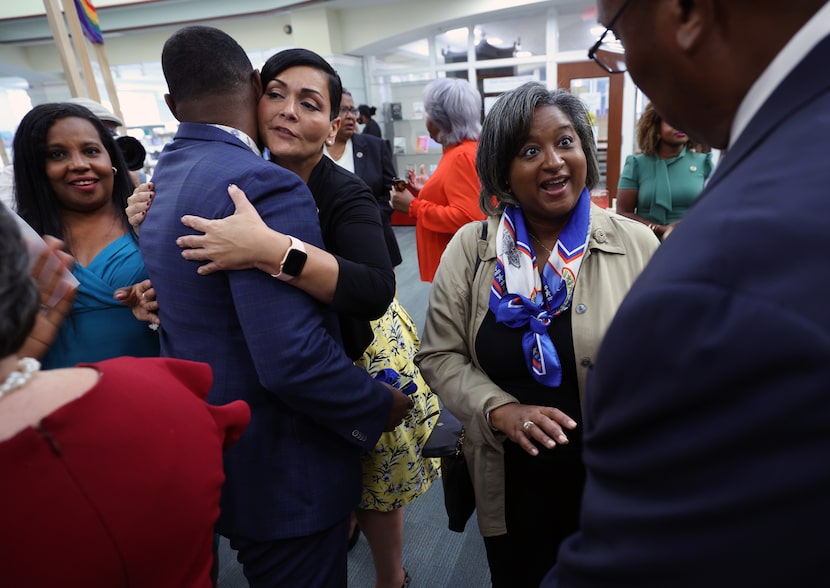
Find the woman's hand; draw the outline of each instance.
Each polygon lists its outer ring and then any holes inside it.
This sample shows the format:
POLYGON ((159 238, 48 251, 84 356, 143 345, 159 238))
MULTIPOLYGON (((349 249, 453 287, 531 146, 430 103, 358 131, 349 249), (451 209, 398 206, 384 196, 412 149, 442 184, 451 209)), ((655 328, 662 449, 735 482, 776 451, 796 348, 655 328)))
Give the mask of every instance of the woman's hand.
POLYGON ((72 267, 75 259, 63 250, 64 242, 50 236, 44 236, 47 247, 42 249, 30 272, 36 278, 40 299, 40 310, 36 317, 34 326, 23 346, 18 352, 21 357, 28 356, 41 359, 54 341, 66 316, 71 312, 77 289, 75 285, 68 282, 64 276, 65 270, 72 267), (54 261, 56 256, 60 263, 54 261))
MULTIPOLYGON (((246 269, 266 264, 274 256, 274 252, 263 246, 273 231, 263 222, 257 211, 240 188, 233 184, 228 187, 228 192, 236 207, 234 214, 225 218, 212 220, 193 215, 184 215, 181 220, 184 225, 204 233, 203 235, 186 235, 178 238, 175 243, 182 248, 182 257, 189 260, 202 261, 206 260, 210 262, 199 267, 198 274, 205 275, 222 270, 246 269)), ((283 236, 286 250, 291 242, 287 236, 283 236)))
POLYGON ((675 228, 680 221, 676 221, 667 225, 660 225, 655 231, 655 233, 661 241, 665 240, 669 235, 675 228))
POLYGON ((390 205, 393 209, 408 215, 411 203, 414 198, 413 194, 407 189, 399 192, 394 186, 390 190, 390 205))
POLYGON ((538 448, 533 444, 532 439, 550 449, 556 448, 556 444, 568 444, 568 439, 563 429, 573 429, 577 426, 576 422, 563 412, 556 408, 515 403, 510 403, 494 409, 490 412, 490 422, 493 427, 504 433, 513 441, 518 444, 527 452, 532 455, 538 455, 538 448))
POLYGON ((114 298, 126 306, 130 307, 134 315, 138 320, 148 322, 154 325, 159 325, 160 321, 158 315, 159 306, 156 300, 156 294, 151 281, 148 279, 134 285, 116 290, 114 294, 114 298))
POLYGON ((419 173, 416 175, 414 168, 409 168, 407 175, 407 187, 416 197, 429 178, 425 170, 425 165, 421 164, 419 168, 419 173))
POLYGON ((140 184, 136 187, 132 195, 128 197, 127 202, 126 214, 129 222, 136 232, 139 233, 139 227, 146 217, 146 213, 150 206, 155 195, 154 190, 154 185, 151 181, 147 183, 140 184))

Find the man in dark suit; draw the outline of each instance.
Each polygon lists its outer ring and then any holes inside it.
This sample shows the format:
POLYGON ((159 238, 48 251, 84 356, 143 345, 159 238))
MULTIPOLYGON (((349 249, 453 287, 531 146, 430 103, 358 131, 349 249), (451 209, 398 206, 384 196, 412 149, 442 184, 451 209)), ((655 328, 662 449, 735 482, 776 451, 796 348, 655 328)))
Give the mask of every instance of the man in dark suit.
POLYGON ((775 0, 603 0, 598 3, 599 21, 609 26, 625 47, 625 66, 664 118, 699 142, 727 150, 699 200, 662 245, 625 300, 603 341, 586 392, 584 450, 587 473, 580 532, 562 544, 558 563, 542 586, 630 588, 830 586, 827 536, 830 519, 830 315, 826 289, 830 240, 826 219, 830 188, 830 4, 823 0, 784 2, 775 0))
POLYGON ((218 531, 229 537, 251 586, 346 586, 346 543, 350 512, 358 502, 361 489, 360 453, 373 447, 382 431, 396 425, 411 404, 408 398, 379 384, 351 363, 339 344, 336 320, 304 292, 282 281, 302 271, 302 251, 285 261, 278 280, 259 270, 224 272, 200 277, 196 263, 184 260, 174 240, 186 230, 179 220, 184 213, 219 219, 233 213, 233 203, 226 197, 229 183, 242 188, 267 224, 304 242, 323 247, 315 204, 305 184, 295 175, 261 158, 257 144, 256 107, 261 94, 260 80, 242 48, 224 32, 208 27, 187 27, 176 32, 165 44, 161 62, 170 93, 165 97, 172 113, 181 123, 173 142, 165 148, 154 173, 156 196, 141 230, 141 249, 160 304, 162 354, 207 362, 213 367, 214 381, 208 400, 219 405, 239 398, 249 402, 253 419, 237 445, 225 454, 225 475, 218 531))
POLYGON ((389 200, 389 193, 393 180, 396 175, 393 158, 387 142, 374 136, 360 133, 353 133, 352 139, 354 150, 354 173, 369 185, 380 209, 387 246, 394 267, 402 262, 401 254, 394 231, 391 224, 392 209, 389 200))
POLYGON ((380 209, 386 243, 393 266, 398 266, 402 261, 400 250, 391 222, 392 209, 388 199, 393 179, 396 175, 393 158, 387 142, 374 136, 359 133, 357 125, 357 110, 354 105, 354 99, 350 92, 344 89, 342 95, 340 112, 341 122, 336 138, 336 148, 329 144, 325 153, 340 165, 364 180, 372 192, 380 209), (351 157, 345 147, 350 139, 352 144, 351 157), (338 158, 333 157, 333 152, 337 152, 338 158))

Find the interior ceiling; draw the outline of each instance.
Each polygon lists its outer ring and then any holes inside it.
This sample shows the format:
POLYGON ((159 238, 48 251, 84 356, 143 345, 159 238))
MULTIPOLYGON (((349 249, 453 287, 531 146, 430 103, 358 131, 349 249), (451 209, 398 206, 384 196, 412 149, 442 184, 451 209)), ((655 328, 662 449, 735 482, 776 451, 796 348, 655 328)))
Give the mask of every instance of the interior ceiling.
MULTIPOLYGON (((400 3, 405 0, 234 0, 230 3, 226 0, 94 0, 105 38, 125 35, 135 31, 171 30, 190 24, 221 19, 243 18, 268 14, 287 13, 295 9, 312 6, 338 9, 367 8, 380 4, 400 3)), ((53 44, 54 40, 45 11, 44 0, 3 0, 0 4, 0 45, 9 47, 53 44)), ((45 72, 23 71, 10 64, 0 63, 0 78, 25 79, 32 81, 55 81, 57 72, 45 72)), ((74 0, 50 0, 61 6, 74 0)))
MULTIPOLYGON (((136 30, 179 27, 185 24, 223 18, 246 17, 263 14, 284 13, 299 8, 311 6, 323 6, 341 9, 367 7, 380 4, 398 3, 403 0, 235 0, 231 2, 224 0, 98 0, 93 3, 96 7, 101 22, 105 23, 103 29, 104 35, 123 34, 136 30)), ((16 0, 12 2, 6 0, 0 4, 0 44, 21 45, 52 42, 52 35, 45 12, 43 0, 16 0)))
MULTIPOLYGON (((105 37, 128 34, 133 31, 170 30, 187 24, 224 18, 242 18, 265 14, 287 13, 295 9, 312 6, 336 9, 361 9, 383 4, 399 3, 409 8, 414 5, 404 0, 235 0, 231 2, 223 0, 98 0, 94 2, 98 11, 105 37)), ((53 37, 44 10, 43 0, 6 0, 0 4, 0 45, 19 46, 54 43, 53 37)), ((538 22, 538 6, 526 11, 519 10, 510 18, 485 19, 487 37, 503 39, 503 46, 510 46, 520 38, 522 47, 536 55, 545 54, 545 32, 538 22)), ((562 0, 558 3, 560 43, 563 48, 568 45, 568 38, 578 37, 577 46, 589 45, 588 27, 596 24, 594 4, 583 0, 562 0)), ((402 44, 423 37, 425 31, 411 31, 411 35, 393 35, 386 41, 390 47, 372 46, 352 52, 359 55, 388 50, 397 51, 402 44)), ((10 65, 0 63, 0 77, 23 77, 20 72, 10 70, 10 65)), ((450 22, 431 33, 434 34, 453 28, 450 22)), ((30 71, 27 77, 30 81, 40 75, 30 71)))
MULTIPOLYGON (((407 8, 416 6, 405 0, 234 0, 230 3, 226 0, 94 0, 105 35, 121 35, 137 30, 170 29, 193 23, 224 18, 240 18, 266 14, 287 13, 295 9, 312 6, 339 9, 360 9, 385 4, 405 4, 407 8)), ((4 0, 0 5, 0 45, 24 45, 52 43, 53 39, 44 8, 44 0, 4 0)), ((583 0, 560 0, 557 7, 564 13, 592 10, 595 15, 594 4, 583 0)), ((506 40, 515 34, 515 27, 511 34, 500 35, 506 40)), ((59 4, 73 0, 52 0, 59 4)), ((490 36, 498 36, 496 31, 491 29, 490 36)), ((511 5, 505 2, 505 8, 511 5)))

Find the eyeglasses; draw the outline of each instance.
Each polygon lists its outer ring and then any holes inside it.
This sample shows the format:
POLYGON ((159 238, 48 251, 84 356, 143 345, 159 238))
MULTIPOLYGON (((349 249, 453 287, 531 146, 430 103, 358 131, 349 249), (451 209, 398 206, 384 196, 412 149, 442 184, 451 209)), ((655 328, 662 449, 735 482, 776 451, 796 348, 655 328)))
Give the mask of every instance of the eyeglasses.
POLYGON ((358 109, 353 107, 351 108, 343 106, 344 107, 341 107, 339 111, 340 115, 345 116, 349 114, 351 114, 355 116, 359 113, 358 109))
POLYGON ((588 52, 588 57, 594 61, 607 72, 612 74, 625 72, 627 68, 625 60, 624 49, 621 42, 615 38, 613 41, 605 41, 605 37, 610 33, 613 35, 612 29, 631 0, 625 0, 616 14, 611 20, 602 34, 588 52))

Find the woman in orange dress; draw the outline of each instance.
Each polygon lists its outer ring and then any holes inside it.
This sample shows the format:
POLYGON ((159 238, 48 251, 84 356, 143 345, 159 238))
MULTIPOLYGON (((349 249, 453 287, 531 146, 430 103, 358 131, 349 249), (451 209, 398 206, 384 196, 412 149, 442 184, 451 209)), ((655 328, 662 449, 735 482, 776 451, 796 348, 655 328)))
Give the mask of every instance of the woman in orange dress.
POLYGON ((419 175, 409 169, 406 190, 400 191, 392 188, 390 202, 393 208, 412 217, 416 226, 416 241, 421 281, 432 282, 442 254, 453 235, 464 224, 486 218, 479 206, 480 183, 475 166, 476 152, 481 125, 481 96, 465 79, 440 78, 427 85, 423 95, 427 129, 431 138, 443 146, 443 154, 434 173, 428 177, 422 164, 419 175))

